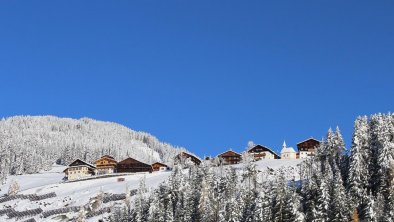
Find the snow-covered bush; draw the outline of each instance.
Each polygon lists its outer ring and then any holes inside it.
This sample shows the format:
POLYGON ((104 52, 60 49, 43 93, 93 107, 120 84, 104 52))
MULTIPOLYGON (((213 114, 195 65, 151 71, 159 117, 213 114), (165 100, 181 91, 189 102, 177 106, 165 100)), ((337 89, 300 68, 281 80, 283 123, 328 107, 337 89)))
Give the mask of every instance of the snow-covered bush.
POLYGON ((20 187, 17 181, 15 180, 13 180, 10 185, 8 190, 8 194, 9 196, 13 196, 17 194, 18 194, 18 193, 20 189, 20 187))

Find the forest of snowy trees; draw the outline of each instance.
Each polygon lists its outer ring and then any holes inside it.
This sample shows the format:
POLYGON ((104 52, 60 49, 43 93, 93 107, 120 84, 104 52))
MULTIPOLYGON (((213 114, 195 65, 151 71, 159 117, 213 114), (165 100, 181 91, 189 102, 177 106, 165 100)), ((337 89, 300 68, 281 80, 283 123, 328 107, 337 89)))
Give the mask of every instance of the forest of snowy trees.
POLYGON ((50 116, 18 116, 0 120, 0 183, 5 181, 8 175, 31 173, 35 173, 39 171, 48 169, 56 162, 59 164, 67 164, 78 158, 91 163, 103 155, 110 155, 114 157, 119 161, 127 157, 132 157, 150 164, 157 161, 168 163, 172 162, 174 156, 184 149, 175 147, 169 144, 160 142, 158 139, 147 133, 143 132, 137 132, 115 123, 98 121, 86 118, 79 119, 61 118, 50 116))
POLYGON ((353 137, 350 152, 346 151, 344 141, 338 127, 335 131, 329 130, 314 159, 304 160, 300 167, 301 178, 297 180, 287 179, 281 170, 274 172, 274 177, 258 171, 255 164, 249 158, 245 158, 243 169, 237 170, 230 167, 214 167, 208 161, 199 166, 176 166, 168 180, 152 191, 147 191, 142 180, 137 196, 132 202, 128 198, 123 208, 117 208, 111 217, 111 221, 164 222, 192 222, 196 221, 211 222, 249 222, 272 221, 280 222, 305 221, 394 221, 394 114, 377 114, 370 117, 360 117, 355 121, 353 137))

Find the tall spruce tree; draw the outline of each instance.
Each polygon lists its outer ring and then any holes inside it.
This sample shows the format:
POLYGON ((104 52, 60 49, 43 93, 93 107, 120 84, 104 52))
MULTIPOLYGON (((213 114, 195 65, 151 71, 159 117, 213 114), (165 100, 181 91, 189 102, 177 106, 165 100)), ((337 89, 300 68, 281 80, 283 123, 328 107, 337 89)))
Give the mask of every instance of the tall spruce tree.
POLYGON ((343 185, 342 178, 338 170, 333 170, 334 173, 331 179, 330 186, 330 202, 328 211, 329 219, 328 221, 337 222, 348 221, 350 216, 350 213, 349 213, 347 201, 348 201, 343 185))
POLYGON ((362 202, 361 201, 366 193, 368 188, 369 172, 370 151, 369 148, 369 127, 368 118, 365 116, 361 117, 358 117, 355 122, 351 148, 349 160, 348 179, 348 192, 351 199, 351 209, 357 208, 359 210, 359 206, 362 202))

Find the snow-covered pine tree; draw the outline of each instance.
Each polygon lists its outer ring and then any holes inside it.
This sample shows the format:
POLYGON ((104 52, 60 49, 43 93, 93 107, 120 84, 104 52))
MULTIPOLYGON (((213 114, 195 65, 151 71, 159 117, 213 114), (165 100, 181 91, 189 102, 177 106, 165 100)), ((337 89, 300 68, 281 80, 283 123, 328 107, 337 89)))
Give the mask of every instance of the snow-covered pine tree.
POLYGON ((301 166, 301 188, 302 206, 306 221, 315 221, 317 217, 317 208, 316 210, 317 205, 319 186, 321 178, 320 167, 320 163, 317 158, 311 158, 313 159, 304 160, 301 166))
POLYGON ((164 209, 160 203, 159 195, 155 192, 152 198, 152 201, 149 207, 149 211, 148 220, 150 222, 165 222, 164 219, 164 209))
POLYGON ((202 221, 213 222, 218 220, 219 214, 219 210, 217 207, 217 203, 218 201, 217 196, 214 189, 216 189, 216 179, 212 169, 209 164, 204 164, 203 169, 203 173, 204 173, 201 185, 201 194, 199 204, 199 210, 201 213, 201 217, 202 221))
POLYGON ((328 221, 329 216, 329 212, 330 194, 330 180, 331 182, 333 176, 332 174, 332 170, 330 169, 330 165, 328 164, 328 160, 325 161, 327 168, 325 170, 325 175, 321 172, 317 172, 316 175, 317 184, 319 188, 318 189, 316 193, 315 199, 316 205, 316 219, 317 221, 321 221, 323 222, 328 221))
POLYGON ((355 122, 353 134, 352 143, 349 160, 348 181, 348 191, 351 201, 350 205, 351 209, 357 208, 359 210, 359 205, 364 196, 367 192, 368 187, 369 183, 369 164, 370 160, 369 139, 369 127, 368 118, 365 116, 361 117, 358 117, 355 122))
POLYGON ((296 186, 294 180, 293 180, 290 187, 286 186, 285 191, 286 191, 284 204, 283 217, 283 221, 289 221, 300 222, 304 221, 304 216, 302 212, 301 213, 301 208, 300 197, 296 191, 296 186))
POLYGON ((274 183, 272 188, 274 193, 273 192, 272 207, 272 212, 273 220, 271 221, 280 222, 284 222, 286 217, 285 212, 286 214, 285 208, 285 204, 287 196, 286 197, 287 191, 287 187, 288 187, 286 179, 284 177, 283 172, 279 172, 276 176, 276 179, 274 183))
MULTIPOLYGON (((370 123, 370 139, 369 144, 371 152, 369 168, 370 175, 369 182, 369 188, 374 196, 376 197, 380 191, 381 185, 381 165, 379 162, 379 157, 381 153, 382 145, 383 145, 381 139, 382 139, 383 129, 384 122, 383 115, 379 113, 379 114, 372 115, 370 123)), ((379 205, 378 201, 375 203, 379 205)))
POLYGON ((332 177, 331 180, 329 189, 330 195, 329 207, 328 212, 329 219, 328 221, 336 222, 349 221, 350 211, 349 211, 347 202, 348 200, 345 192, 345 188, 343 186, 342 178, 339 172, 341 172, 338 170, 331 170, 334 172, 332 177))
POLYGON ((377 136, 378 144, 379 144, 378 155, 379 171, 378 169, 379 185, 379 189, 380 191, 388 193, 389 189, 393 189, 388 185, 389 181, 388 175, 389 176, 390 165, 394 162, 394 138, 393 140, 394 135, 390 134, 391 123, 388 116, 383 116, 383 121, 377 136))
POLYGON ((254 216, 253 213, 255 211, 257 192, 257 185, 258 187, 257 179, 257 175, 258 173, 256 168, 256 164, 249 159, 250 160, 245 160, 241 177, 242 185, 241 183, 242 188, 240 192, 243 205, 241 220, 242 221, 252 221, 254 216))
POLYGON ((135 199, 134 210, 134 220, 137 222, 144 222, 148 220, 149 212, 149 204, 148 191, 146 187, 145 181, 145 177, 144 177, 142 178, 141 178, 137 194, 135 199))
POLYGON ((377 221, 376 218, 377 218, 374 210, 374 200, 372 196, 365 193, 362 197, 360 206, 357 208, 355 208, 360 210, 357 210, 359 219, 361 221, 375 222, 377 221))

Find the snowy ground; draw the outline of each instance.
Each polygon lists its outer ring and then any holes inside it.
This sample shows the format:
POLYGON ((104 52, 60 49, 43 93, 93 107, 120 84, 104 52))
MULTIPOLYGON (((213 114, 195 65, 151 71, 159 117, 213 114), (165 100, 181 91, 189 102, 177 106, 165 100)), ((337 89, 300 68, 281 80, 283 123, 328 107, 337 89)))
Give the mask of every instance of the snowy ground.
MULTIPOLYGON (((130 190, 138 188, 141 178, 146 177, 146 186, 153 188, 157 187, 162 182, 167 179, 171 172, 138 173, 138 174, 123 176, 98 179, 68 183, 61 182, 64 175, 63 171, 64 167, 55 166, 52 170, 44 173, 25 175, 13 176, 8 180, 6 184, 1 186, 1 195, 7 193, 10 181, 15 180, 19 183, 21 190, 20 194, 35 194, 40 195, 52 192, 56 193, 57 197, 41 200, 43 201, 34 201, 18 199, 2 203, 0 203, 0 210, 8 207, 12 207, 16 210, 21 211, 40 207, 44 211, 70 206, 82 206, 88 203, 90 199, 96 196, 101 190, 105 193, 117 194, 126 192, 126 188, 127 186, 130 190), (121 182, 116 181, 120 177, 125 178, 125 181, 121 182)), ((60 221, 61 217, 55 216, 43 219, 38 216, 33 217, 38 221, 60 221)), ((15 221, 15 219, 8 219, 6 215, 0 216, 0 221, 15 221)), ((110 202, 105 205, 107 206, 111 206, 115 204, 115 202, 110 202)), ((97 218, 93 218, 89 221, 97 221, 97 218)), ((71 217, 76 214, 67 214, 71 217)), ((29 218, 25 218, 20 221, 22 221, 29 218)))
MULTIPOLYGON (((140 179, 145 177, 147 187, 154 188, 167 179, 172 172, 139 173, 131 175, 97 179, 68 183, 62 182, 64 166, 54 166, 52 170, 36 174, 14 176, 10 177, 6 184, 0 186, 0 196, 4 195, 8 190, 9 184, 12 180, 16 180, 20 186, 20 194, 35 194, 40 195, 55 192, 57 197, 36 201, 25 200, 19 199, 6 202, 0 204, 0 210, 11 207, 18 211, 33 209, 40 207, 44 211, 70 206, 82 206, 86 204, 101 190, 105 193, 117 194, 126 192, 126 185, 130 190, 138 188, 140 179), (117 182, 118 177, 126 178, 124 182, 117 182)), ((263 160, 255 162, 259 171, 267 172, 285 167, 286 171, 285 173, 292 177, 298 177, 297 171, 300 160, 263 160)), ((65 219, 65 216, 72 217, 77 213, 69 213, 62 216, 54 216, 47 218, 40 218, 40 215, 35 216, 36 221, 61 221, 65 219)), ((10 219, 5 215, 0 215, 0 221, 15 221, 15 219, 10 219)), ((103 206, 112 206, 123 201, 109 202, 103 206)), ((232 166, 238 170, 241 170, 243 166, 242 164, 232 166)), ((98 217, 91 218, 87 221, 97 221, 98 217)), ((20 220, 22 221, 30 217, 20 220)))
MULTIPOLYGON (((281 169, 285 177, 289 180, 299 180, 300 177, 299 172, 300 166, 299 166, 302 162, 303 161, 299 159, 293 160, 271 159, 266 159, 255 162, 253 163, 255 163, 257 167, 255 167, 267 177, 263 178, 263 179, 267 179, 269 180, 275 176, 271 176, 269 175, 273 175, 274 171, 281 169)), ((242 170, 244 166, 242 163, 240 164, 234 165, 232 166, 238 170, 242 170)))

